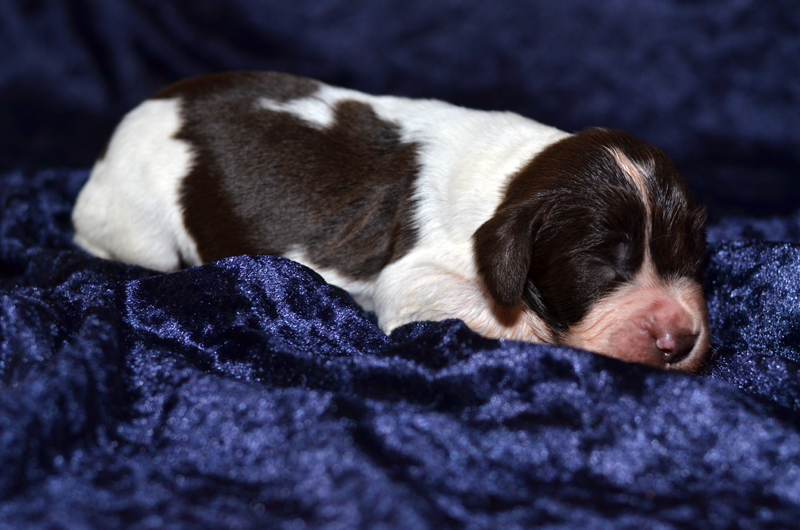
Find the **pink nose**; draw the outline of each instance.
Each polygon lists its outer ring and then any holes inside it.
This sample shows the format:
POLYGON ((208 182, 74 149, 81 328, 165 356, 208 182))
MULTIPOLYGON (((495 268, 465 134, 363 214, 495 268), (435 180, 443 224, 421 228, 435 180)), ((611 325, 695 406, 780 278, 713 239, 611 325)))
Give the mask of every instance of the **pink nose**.
POLYGON ((687 311, 675 303, 666 303, 654 309, 652 313, 648 328, 656 349, 661 355, 664 363, 673 364, 685 359, 694 348, 698 340, 698 334, 693 331, 693 322, 687 311))
POLYGON ((698 338, 697 334, 693 333, 672 332, 668 331, 656 338, 655 344, 657 349, 662 352, 664 362, 669 364, 676 363, 684 359, 694 348, 698 338))

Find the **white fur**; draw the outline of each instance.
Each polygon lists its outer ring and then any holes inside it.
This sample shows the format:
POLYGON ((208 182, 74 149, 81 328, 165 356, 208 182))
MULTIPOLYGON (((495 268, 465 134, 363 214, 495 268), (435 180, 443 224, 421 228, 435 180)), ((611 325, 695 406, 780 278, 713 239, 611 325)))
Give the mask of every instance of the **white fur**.
POLYGON ((108 146, 106 154, 95 166, 87 183, 79 195, 73 214, 73 221, 76 229, 75 242, 93 254, 108 259, 114 259, 159 270, 170 271, 179 269, 181 257, 190 264, 197 265, 201 263, 195 243, 185 229, 179 204, 179 186, 191 167, 192 155, 188 145, 174 137, 181 125, 177 100, 150 100, 143 103, 127 115, 118 126, 108 146))

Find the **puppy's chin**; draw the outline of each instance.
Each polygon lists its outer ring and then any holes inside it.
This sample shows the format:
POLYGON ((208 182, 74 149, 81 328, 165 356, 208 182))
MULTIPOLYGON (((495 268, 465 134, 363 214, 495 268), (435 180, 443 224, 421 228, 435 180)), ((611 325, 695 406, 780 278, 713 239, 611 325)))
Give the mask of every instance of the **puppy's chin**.
MULTIPOLYGON (((521 303, 511 307, 505 307, 492 302, 483 305, 481 311, 474 311, 467 315, 461 315, 465 322, 472 330, 486 337, 492 338, 516 340, 537 343, 554 343, 555 339, 553 333, 543 321, 521 303)), ((487 300, 489 295, 485 294, 487 300)))
POLYGON ((609 296, 595 304, 583 320, 569 329, 559 342, 566 345, 587 350, 626 361, 639 363, 670 370, 696 371, 703 365, 709 346, 709 326, 706 307, 700 286, 691 280, 681 279, 666 283, 646 278, 639 278, 633 283, 623 286, 609 296))

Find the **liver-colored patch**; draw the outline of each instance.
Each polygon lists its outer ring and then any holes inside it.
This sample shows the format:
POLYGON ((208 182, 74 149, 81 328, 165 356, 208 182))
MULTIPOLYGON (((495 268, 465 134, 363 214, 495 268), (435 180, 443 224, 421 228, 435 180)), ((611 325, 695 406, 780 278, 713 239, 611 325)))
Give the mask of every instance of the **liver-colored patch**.
POLYGON ((265 97, 285 101, 306 96, 314 91, 314 82, 272 74, 249 74, 245 80, 220 76, 162 91, 161 97, 182 97, 184 125, 177 137, 191 144, 195 163, 182 188, 185 224, 196 242, 204 263, 237 254, 282 254, 299 249, 319 268, 329 268, 353 279, 372 278, 391 262, 406 254, 416 239, 416 227, 412 226, 414 183, 418 174, 416 145, 402 142, 397 125, 380 119, 368 104, 345 99, 334 104, 335 121, 327 130, 313 126, 294 115, 263 108, 257 102, 265 97))

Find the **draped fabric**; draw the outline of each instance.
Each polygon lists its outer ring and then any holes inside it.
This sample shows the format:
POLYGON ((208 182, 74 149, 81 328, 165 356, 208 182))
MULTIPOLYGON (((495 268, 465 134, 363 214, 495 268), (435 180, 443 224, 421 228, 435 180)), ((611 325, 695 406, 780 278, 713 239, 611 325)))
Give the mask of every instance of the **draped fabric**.
POLYGON ((497 528, 794 528, 800 515, 800 16, 791 2, 571 1, 558 2, 382 1, 222 2, 10 0, 0 3, 0 528, 10 528, 395 528, 400 529, 497 528), (169 275, 93 258, 73 246, 70 214, 78 192, 116 121, 149 93, 180 77, 230 69, 280 70, 375 93, 438 98, 473 107, 513 111, 571 131, 595 125, 624 129, 666 150, 710 213, 705 284, 714 348, 699 375, 664 372, 562 347, 483 339, 456 320, 408 324, 387 337, 350 297, 301 265, 279 257, 239 256, 169 275))

